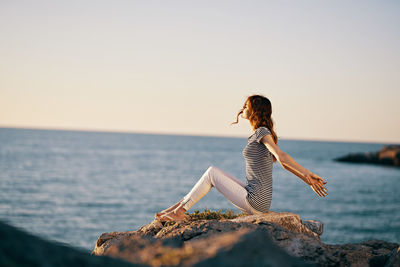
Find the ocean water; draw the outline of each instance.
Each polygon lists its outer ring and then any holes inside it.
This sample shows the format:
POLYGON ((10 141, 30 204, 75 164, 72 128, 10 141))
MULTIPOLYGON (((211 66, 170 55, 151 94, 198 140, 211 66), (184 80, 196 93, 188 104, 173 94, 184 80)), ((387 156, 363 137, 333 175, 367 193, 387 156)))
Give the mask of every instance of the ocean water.
MULTIPOLYGON (((153 219, 154 213, 172 205, 188 192, 210 165, 215 165, 245 182, 245 164, 242 152, 248 138, 234 138, 121 133, 0 128, 0 219, 45 238, 73 245, 89 252, 94 248, 98 236, 105 232, 136 230, 153 219)), ((332 244, 358 242, 371 239, 379 239, 400 243, 400 169, 392 167, 334 162, 333 158, 353 152, 379 151, 383 144, 361 143, 279 140, 279 146, 303 166, 326 179, 329 193, 326 198, 320 198, 302 181, 276 163, 273 170, 273 195, 271 211, 289 211, 299 214, 302 219, 315 219, 324 222, 325 226, 321 241, 332 244)), ((214 188, 189 211, 207 209, 239 211, 214 188)))

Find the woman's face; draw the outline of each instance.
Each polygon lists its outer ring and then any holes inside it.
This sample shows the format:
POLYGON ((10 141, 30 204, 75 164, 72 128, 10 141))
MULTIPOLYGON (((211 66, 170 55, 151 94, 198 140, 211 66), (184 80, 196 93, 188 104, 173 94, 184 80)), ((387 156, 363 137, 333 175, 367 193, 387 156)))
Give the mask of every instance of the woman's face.
POLYGON ((242 114, 242 118, 247 119, 248 119, 250 115, 248 107, 248 102, 250 101, 247 101, 244 109, 242 114))

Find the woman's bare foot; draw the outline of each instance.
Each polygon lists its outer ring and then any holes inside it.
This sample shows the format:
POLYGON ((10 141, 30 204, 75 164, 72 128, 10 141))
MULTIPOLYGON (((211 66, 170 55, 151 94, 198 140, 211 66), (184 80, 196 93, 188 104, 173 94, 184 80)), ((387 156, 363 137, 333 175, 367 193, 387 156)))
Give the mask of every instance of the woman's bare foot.
POLYGON ((183 197, 180 201, 168 208, 160 212, 156 213, 154 217, 157 218, 158 218, 163 215, 169 212, 174 210, 180 205, 183 200, 183 197))
POLYGON ((185 215, 186 210, 182 207, 184 206, 182 204, 181 206, 177 208, 158 217, 159 220, 162 221, 178 221, 187 220, 191 217, 189 215, 185 215))

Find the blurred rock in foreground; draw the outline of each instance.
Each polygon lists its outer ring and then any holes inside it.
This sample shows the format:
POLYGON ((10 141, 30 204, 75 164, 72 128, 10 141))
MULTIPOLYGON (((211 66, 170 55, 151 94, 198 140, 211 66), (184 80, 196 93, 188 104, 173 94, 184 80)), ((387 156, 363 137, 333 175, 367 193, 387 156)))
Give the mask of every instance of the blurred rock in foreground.
POLYGON ((381 150, 377 152, 357 153, 352 153, 345 156, 334 159, 337 161, 343 162, 362 163, 378 164, 385 165, 395 166, 400 167, 400 145, 390 145, 388 146, 384 146, 381 150))
POLYGON ((123 267, 136 266, 142 266, 138 264, 134 265, 119 259, 115 259, 108 257, 104 257, 92 256, 88 253, 61 243, 46 240, 28 233, 23 230, 0 221, 0 266, 55 266, 59 267, 68 266, 119 266, 123 267))
POLYGON ((331 245, 322 243, 319 237, 323 231, 323 223, 316 221, 302 221, 297 214, 287 212, 277 213, 272 211, 261 215, 253 215, 221 220, 194 220, 178 223, 161 223, 155 220, 135 231, 103 233, 98 239, 92 254, 97 255, 105 255, 126 260, 126 261, 154 266, 308 266, 312 265, 331 266, 395 266, 399 261, 398 244, 377 240, 366 241, 358 244, 331 245))

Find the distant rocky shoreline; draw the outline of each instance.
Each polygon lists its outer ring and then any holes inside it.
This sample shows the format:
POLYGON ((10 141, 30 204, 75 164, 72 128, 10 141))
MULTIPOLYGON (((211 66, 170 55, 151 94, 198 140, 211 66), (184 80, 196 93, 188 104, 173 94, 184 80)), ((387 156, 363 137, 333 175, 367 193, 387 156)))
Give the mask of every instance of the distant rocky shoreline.
POLYGON ((92 253, 94 255, 104 255, 122 259, 135 264, 143 264, 147 266, 308 266, 312 265, 323 266, 400 266, 399 244, 378 240, 372 240, 359 243, 339 245, 332 245, 321 242, 320 237, 323 231, 323 223, 318 221, 304 221, 296 214, 287 212, 277 213, 272 211, 265 214, 244 216, 233 219, 213 220, 196 220, 177 223, 172 222, 162 223, 155 220, 135 231, 105 233, 100 236, 92 253))
POLYGON ((400 167, 400 145, 389 145, 384 147, 379 151, 375 152, 359 153, 351 153, 342 157, 337 158, 334 160, 341 162, 363 163, 376 164, 393 166, 400 167))

